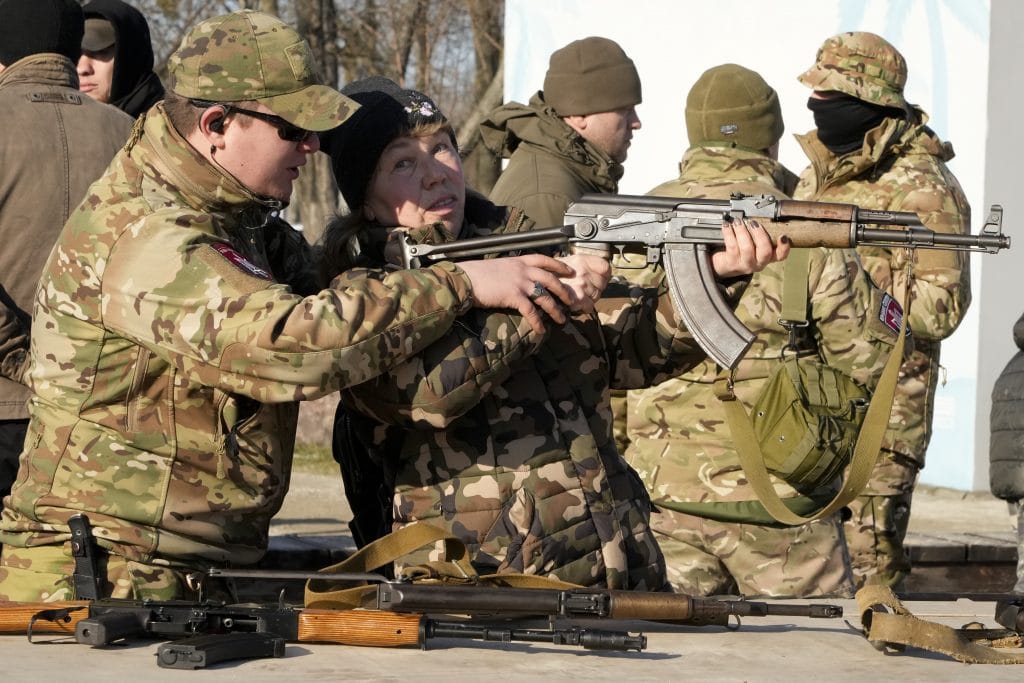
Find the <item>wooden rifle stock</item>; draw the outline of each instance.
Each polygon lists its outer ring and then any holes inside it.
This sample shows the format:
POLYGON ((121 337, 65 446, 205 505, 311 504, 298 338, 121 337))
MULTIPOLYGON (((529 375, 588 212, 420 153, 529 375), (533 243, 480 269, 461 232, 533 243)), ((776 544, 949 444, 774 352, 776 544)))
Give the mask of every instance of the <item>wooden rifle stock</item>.
POLYGON ((68 601, 48 603, 25 603, 0 601, 0 634, 24 634, 29 632, 31 626, 31 633, 74 635, 77 623, 89 616, 88 608, 89 603, 85 601, 68 601), (65 619, 50 620, 45 618, 36 618, 39 614, 64 609, 69 610, 65 619))
POLYGON ((347 645, 379 647, 421 646, 425 643, 424 616, 416 614, 400 614, 380 611, 350 610, 304 609, 299 614, 295 641, 310 643, 333 643, 347 645))

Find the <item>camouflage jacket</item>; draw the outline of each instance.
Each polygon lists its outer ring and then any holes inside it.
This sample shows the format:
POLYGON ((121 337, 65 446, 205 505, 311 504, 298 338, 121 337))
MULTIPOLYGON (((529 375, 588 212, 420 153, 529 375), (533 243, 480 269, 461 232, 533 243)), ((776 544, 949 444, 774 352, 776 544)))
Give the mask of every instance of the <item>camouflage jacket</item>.
POLYGON ((489 196, 496 204, 519 207, 542 228, 562 225, 566 208, 585 193, 616 193, 624 168, 585 140, 562 120, 543 100, 543 93, 537 92, 526 106, 511 101, 493 112, 480 126, 483 143, 494 153, 510 160, 489 196))
POLYGON ((18 547, 65 543, 69 537, 65 519, 77 511, 88 513, 101 545, 132 561, 183 567, 255 562, 265 552, 269 524, 288 488, 298 402, 367 380, 438 338, 470 303, 469 280, 452 264, 365 281, 355 279, 305 298, 293 293, 269 271, 260 227, 269 212, 266 203, 198 154, 168 123, 159 104, 138 122, 131 139, 68 221, 44 271, 33 315, 30 423, 21 469, 0 521, 0 542, 18 547))
POLYGON ((132 118, 79 92, 75 66, 67 57, 52 53, 31 55, 8 65, 0 76, 0 207, 0 285, 5 291, 0 303, 0 420, 27 419, 28 387, 18 381, 22 373, 17 367, 29 354, 30 313, 39 276, 62 226, 84 196, 90 184, 100 176, 132 131, 132 118))
MULTIPOLYGON (((817 138, 814 132, 797 137, 811 163, 802 175, 794 196, 799 199, 845 202, 876 210, 916 211, 927 228, 943 233, 969 233, 970 208, 959 183, 944 163, 954 156, 950 144, 940 141, 926 125, 927 117, 917 109, 921 122, 915 125, 889 118, 867 134, 862 149, 837 158, 817 138)), ((933 406, 939 366, 940 340, 952 334, 963 318, 970 302, 969 262, 966 253, 917 249, 912 266, 914 285, 908 321, 913 333, 914 351, 902 367, 890 424, 883 446, 899 455, 903 467, 922 468, 930 435, 933 406)), ((902 298, 906 280, 907 256, 905 250, 862 246, 857 249, 865 268, 877 285, 902 298)), ((896 493, 883 487, 875 493, 896 493)))
MULTIPOLYGON (((656 504, 671 508, 673 503, 717 503, 756 500, 756 496, 745 479, 726 422, 725 413, 712 388, 721 368, 707 359, 693 370, 651 388, 629 392, 627 420, 629 443, 625 458, 641 475, 656 504)), ((808 314, 810 337, 803 340, 800 348, 817 351, 824 362, 851 375, 858 383, 874 387, 897 335, 877 319, 882 296, 860 268, 853 250, 813 249, 809 257, 808 314)), ((688 149, 680 166, 680 177, 656 187, 651 194, 692 198, 726 198, 735 191, 786 196, 782 190, 796 179, 781 164, 756 152, 740 148, 700 147, 688 149)), ((753 276, 735 311, 740 321, 758 336, 733 373, 735 392, 748 411, 780 359, 789 334, 779 323, 785 262, 773 264, 753 276)), ((795 496, 795 490, 773 477, 777 493, 783 497, 795 496)))
MULTIPOLYGON (((665 585, 664 566, 648 525, 648 498, 635 474, 625 465, 611 439, 608 387, 641 387, 695 365, 705 355, 677 320, 664 285, 641 289, 619 283, 608 286, 598 315, 577 315, 562 326, 550 325, 543 338, 536 336, 517 313, 469 311, 445 338, 393 372, 341 393, 345 407, 390 426, 377 428, 374 440, 395 480, 394 515, 397 526, 419 521, 441 526, 463 538, 482 571, 513 571, 548 575, 584 585, 657 589, 665 585)), ((523 231, 533 226, 515 210, 506 225, 467 225, 463 237, 496 230, 523 231)))

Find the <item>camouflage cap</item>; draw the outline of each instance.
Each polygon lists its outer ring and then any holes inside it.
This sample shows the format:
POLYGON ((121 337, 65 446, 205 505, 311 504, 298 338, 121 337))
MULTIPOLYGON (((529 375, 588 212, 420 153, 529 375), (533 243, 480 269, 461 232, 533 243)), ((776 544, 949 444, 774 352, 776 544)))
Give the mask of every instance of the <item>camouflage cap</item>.
POLYGON ((250 10, 243 10, 200 22, 186 35, 178 49, 169 58, 170 89, 181 97, 216 102, 259 101, 283 119, 306 130, 321 131, 332 129, 345 121, 358 106, 335 89, 321 84, 309 44, 292 28, 273 16, 250 10))
POLYGON ((797 78, 800 82, 817 91, 838 91, 868 102, 887 107, 907 109, 908 105, 903 94, 907 78, 907 66, 904 58, 897 49, 882 37, 868 32, 846 32, 827 39, 818 50, 815 64, 797 78))

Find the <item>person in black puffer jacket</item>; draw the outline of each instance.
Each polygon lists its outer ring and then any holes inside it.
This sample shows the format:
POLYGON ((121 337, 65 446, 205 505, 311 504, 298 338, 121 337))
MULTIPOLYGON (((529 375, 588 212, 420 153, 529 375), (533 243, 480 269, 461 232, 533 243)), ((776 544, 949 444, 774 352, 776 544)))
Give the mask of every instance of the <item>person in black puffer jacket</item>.
POLYGON ((1024 315, 1016 323, 1013 329, 1014 341, 1020 350, 1009 362, 995 382, 992 395, 992 407, 990 419, 990 489, 993 495, 1008 501, 1012 513, 1016 515, 1017 521, 1018 555, 1016 592, 1024 592, 1024 506, 1021 501, 1024 497, 1024 315))

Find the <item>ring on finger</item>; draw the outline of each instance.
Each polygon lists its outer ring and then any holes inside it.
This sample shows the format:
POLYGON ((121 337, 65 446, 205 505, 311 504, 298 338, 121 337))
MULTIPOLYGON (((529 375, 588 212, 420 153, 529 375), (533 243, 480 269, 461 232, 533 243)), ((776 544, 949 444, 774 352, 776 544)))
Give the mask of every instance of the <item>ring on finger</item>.
POLYGON ((527 297, 532 301, 549 294, 548 290, 540 283, 535 281, 533 290, 527 297))

